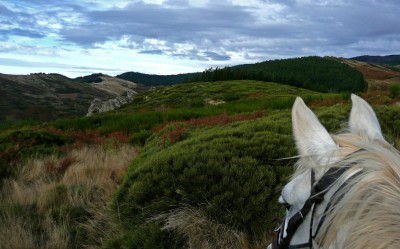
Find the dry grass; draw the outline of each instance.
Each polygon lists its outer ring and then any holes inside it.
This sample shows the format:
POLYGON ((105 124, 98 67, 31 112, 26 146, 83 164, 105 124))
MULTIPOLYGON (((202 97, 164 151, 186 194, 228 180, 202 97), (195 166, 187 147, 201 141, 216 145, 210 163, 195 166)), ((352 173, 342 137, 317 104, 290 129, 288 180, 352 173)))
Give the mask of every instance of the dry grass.
POLYGON ((32 249, 36 248, 51 249, 57 248, 58 249, 67 249, 69 244, 69 238, 67 226, 65 223, 57 224, 53 223, 49 220, 42 221, 47 224, 40 235, 36 234, 35 233, 34 225, 22 217, 14 214, 3 212, 1 218, 2 223, 0 225, 0 249, 32 249))
POLYGON ((120 95, 125 93, 130 90, 134 90, 137 88, 137 84, 134 83, 129 81, 124 80, 114 77, 105 76, 101 76, 102 82, 96 83, 92 83, 92 86, 100 90, 102 90, 114 95, 120 95))
POLYGON ((89 249, 98 249, 102 248, 103 241, 107 241, 111 239, 117 238, 121 233, 121 229, 120 222, 119 218, 115 219, 113 212, 110 207, 104 203, 100 205, 92 205, 89 209, 92 217, 80 226, 87 231, 88 238, 86 243, 81 246, 89 249))
POLYGON ((98 241, 100 236, 105 236, 105 223, 109 223, 109 230, 114 229, 111 213, 107 208, 111 195, 117 188, 130 161, 137 154, 137 149, 130 146, 125 145, 118 148, 90 147, 85 147, 71 151, 62 157, 50 156, 46 158, 33 160, 23 165, 21 170, 14 179, 5 180, 0 195, 0 248, 67 248, 71 244, 70 231, 72 226, 81 226, 89 236, 95 237, 98 241), (61 221, 53 217, 55 213, 75 208, 83 209, 92 218, 77 224, 67 211, 61 221), (27 216, 36 217, 32 219, 26 219, 27 216), (31 212, 30 214, 24 213, 26 211, 31 212))
POLYGON ((186 206, 173 210, 168 213, 160 215, 154 218, 154 220, 160 221, 164 224, 163 229, 174 231, 186 238, 186 248, 191 249, 227 249, 231 248, 240 249, 262 248, 267 244, 267 240, 259 241, 254 241, 243 232, 235 230, 208 218, 200 209, 188 206, 186 206))
POLYGON ((24 221, 24 219, 20 217, 16 217, 15 215, 7 213, 2 213, 0 217, 1 218, 0 231, 0 248, 5 249, 25 248, 28 249, 35 248, 34 237, 31 225, 24 221))

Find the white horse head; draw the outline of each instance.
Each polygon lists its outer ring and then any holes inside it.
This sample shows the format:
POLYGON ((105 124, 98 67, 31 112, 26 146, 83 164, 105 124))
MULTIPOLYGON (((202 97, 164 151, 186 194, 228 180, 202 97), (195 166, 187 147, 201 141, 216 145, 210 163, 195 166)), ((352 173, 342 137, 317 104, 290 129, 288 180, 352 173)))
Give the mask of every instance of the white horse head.
POLYGON ((273 243, 267 248, 279 249, 292 248, 399 248, 400 244, 400 156, 397 150, 384 140, 378 120, 372 108, 362 99, 352 94, 352 108, 349 121, 349 132, 336 135, 330 135, 312 111, 306 106, 301 98, 297 98, 292 109, 292 118, 293 132, 300 158, 294 175, 290 182, 283 188, 279 201, 287 207, 286 215, 280 227, 276 230, 273 243))

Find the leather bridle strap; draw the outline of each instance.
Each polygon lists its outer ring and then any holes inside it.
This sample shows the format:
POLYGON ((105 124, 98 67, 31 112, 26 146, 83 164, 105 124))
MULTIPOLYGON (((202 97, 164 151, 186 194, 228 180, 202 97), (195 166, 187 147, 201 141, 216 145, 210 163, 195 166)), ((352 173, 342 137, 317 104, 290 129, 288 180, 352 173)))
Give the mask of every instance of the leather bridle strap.
MULTIPOLYGON (((278 239, 274 235, 273 248, 276 249, 302 248, 312 246, 312 235, 309 239, 310 242, 299 245, 290 245, 291 240, 298 228, 312 208, 316 205, 320 204, 323 200, 325 194, 328 190, 334 183, 343 173, 349 169, 350 165, 349 166, 337 168, 330 168, 315 185, 315 174, 313 170, 311 170, 311 192, 310 196, 306 201, 301 210, 291 217, 288 223, 286 230, 286 235, 284 238, 278 239)), ((283 222, 279 230, 278 230, 281 235, 281 237, 283 222)), ((312 233, 312 231, 309 232, 312 233)))
MULTIPOLYGON (((312 239, 315 239, 318 234, 321 227, 325 219, 326 215, 330 209, 333 204, 334 206, 336 202, 337 203, 343 198, 343 194, 342 194, 336 198, 334 203, 331 197, 319 222, 316 230, 314 235, 313 236, 311 231, 310 235, 312 235, 312 239)), ((360 170, 358 171, 357 171, 347 179, 345 181, 335 192, 332 196, 333 197, 337 195, 339 191, 343 189, 346 185, 363 172, 360 170)), ((311 224, 311 230, 312 228, 312 222, 311 224)))

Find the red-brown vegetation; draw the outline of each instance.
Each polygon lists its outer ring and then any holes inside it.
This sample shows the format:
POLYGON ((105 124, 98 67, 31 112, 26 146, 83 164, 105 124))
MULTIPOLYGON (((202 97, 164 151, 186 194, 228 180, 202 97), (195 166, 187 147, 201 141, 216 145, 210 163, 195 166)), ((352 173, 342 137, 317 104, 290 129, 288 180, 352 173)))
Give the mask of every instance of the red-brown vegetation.
POLYGON ((266 113, 262 111, 259 111, 251 113, 242 113, 230 116, 225 113, 215 116, 192 119, 186 121, 174 122, 168 122, 161 125, 153 129, 153 132, 159 132, 168 126, 172 127, 166 131, 162 135, 162 144, 164 145, 168 142, 173 144, 184 139, 186 133, 186 129, 191 128, 208 126, 225 125, 237 121, 254 120, 262 116, 266 113))

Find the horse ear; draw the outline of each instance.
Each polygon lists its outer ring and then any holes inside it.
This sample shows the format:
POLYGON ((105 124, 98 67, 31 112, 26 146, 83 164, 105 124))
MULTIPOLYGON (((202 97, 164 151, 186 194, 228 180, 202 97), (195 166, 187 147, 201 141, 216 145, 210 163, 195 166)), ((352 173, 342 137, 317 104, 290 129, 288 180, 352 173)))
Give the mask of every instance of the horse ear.
POLYGON ((327 131, 319 121, 315 114, 306 106, 303 100, 299 97, 297 97, 293 106, 292 111, 292 123, 294 136, 299 154, 302 156, 312 156, 318 159, 322 156, 326 156, 326 154, 334 152, 337 148, 337 146, 330 135, 327 131))
POLYGON ((352 102, 352 107, 349 120, 349 124, 350 132, 354 134, 362 135, 366 135, 370 140, 379 139, 385 141, 383 137, 379 123, 375 113, 370 105, 364 100, 356 95, 352 94, 351 96, 352 102))

